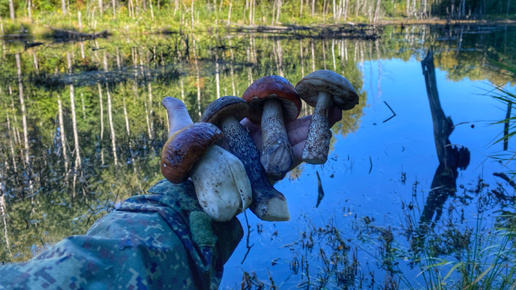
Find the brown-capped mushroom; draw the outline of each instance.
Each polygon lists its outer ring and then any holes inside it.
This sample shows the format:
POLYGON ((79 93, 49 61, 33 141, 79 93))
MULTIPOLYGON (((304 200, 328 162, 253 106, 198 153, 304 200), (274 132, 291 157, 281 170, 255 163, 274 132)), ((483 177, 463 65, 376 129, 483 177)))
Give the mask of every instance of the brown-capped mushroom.
POLYGON ((292 84, 283 77, 275 75, 269 75, 261 78, 251 84, 241 97, 249 103, 249 112, 247 117, 253 122, 261 124, 262 132, 262 151, 260 156, 260 160, 265 170, 270 177, 275 180, 281 180, 291 168, 293 163, 293 157, 291 147, 285 127, 284 122, 296 119, 298 117, 301 107, 301 101, 292 84))
POLYGON ((332 71, 326 70, 318 70, 307 75, 297 83, 295 89, 303 100, 311 106, 315 107, 309 127, 308 135, 302 157, 303 161, 313 164, 322 164, 326 162, 328 154, 331 135, 330 127, 328 121, 328 111, 332 104, 336 105, 342 110, 351 110, 358 102, 358 95, 349 81, 342 76, 332 71))
POLYGON ((223 138, 223 133, 215 125, 208 123, 197 123, 193 124, 183 103, 176 99, 166 97, 162 102, 169 116, 170 129, 169 133, 170 137, 163 148, 161 158, 161 171, 165 178, 173 183, 180 183, 191 177, 199 202, 203 209, 213 220, 221 222, 228 221, 248 207, 252 200, 252 192, 250 183, 242 163, 237 157, 215 144, 223 138))
POLYGON ((238 122, 247 115, 248 105, 245 101, 240 98, 233 96, 225 96, 213 102, 207 106, 201 118, 202 122, 209 122, 214 124, 221 128, 224 133, 226 142, 230 151, 242 161, 248 176, 251 182, 253 202, 251 203, 250 208, 257 217, 263 220, 272 221, 285 221, 290 219, 288 207, 285 197, 271 185, 268 181, 266 173, 259 160, 259 152, 254 143, 248 131, 238 122))

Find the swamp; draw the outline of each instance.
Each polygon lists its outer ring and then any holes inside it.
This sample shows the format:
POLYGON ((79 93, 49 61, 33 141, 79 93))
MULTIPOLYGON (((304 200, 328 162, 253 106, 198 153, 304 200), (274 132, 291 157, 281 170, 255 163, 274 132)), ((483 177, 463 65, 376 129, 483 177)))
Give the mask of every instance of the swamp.
MULTIPOLYGON (((487 288, 507 289, 516 287, 516 220, 514 170, 515 147, 513 142, 516 86, 516 26, 510 24, 450 23, 438 24, 399 24, 369 25, 345 23, 307 28, 300 26, 217 26, 200 30, 155 30, 147 33, 134 33, 129 29, 82 35, 75 30, 51 28, 45 33, 26 36, 4 32, 0 53, 0 262, 5 263, 26 261, 67 236, 85 233, 90 226, 130 196, 144 194, 149 187, 163 178, 160 171, 160 153, 168 135, 167 117, 160 100, 168 95, 183 100, 195 122, 210 102, 227 95, 241 96, 249 85, 264 75, 281 75, 295 85, 304 75, 319 69, 332 70, 346 77, 359 94, 359 103, 351 110, 343 112, 343 119, 333 126, 329 158, 325 165, 301 164, 273 186, 287 198, 291 219, 287 222, 262 222, 249 211, 238 216, 246 234, 225 266, 221 289, 313 289, 329 288, 360 289, 487 288)), ((312 114, 312 108, 303 103, 301 116, 312 114)))

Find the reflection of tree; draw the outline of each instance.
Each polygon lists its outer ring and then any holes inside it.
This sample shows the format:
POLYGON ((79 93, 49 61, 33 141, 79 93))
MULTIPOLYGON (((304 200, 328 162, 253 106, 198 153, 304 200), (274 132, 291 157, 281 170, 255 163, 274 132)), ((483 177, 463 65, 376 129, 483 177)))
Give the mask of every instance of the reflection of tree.
MULTIPOLYGON (((238 94, 244 91, 253 80, 265 75, 282 74, 294 84, 306 74, 314 70, 326 68, 333 69, 350 80, 360 94, 360 103, 352 110, 343 112, 343 120, 332 128, 334 134, 343 136, 358 128, 367 97, 363 87, 363 73, 357 63, 378 58, 386 59, 393 58, 409 59, 428 45, 429 40, 435 40, 439 32, 429 27, 412 27, 400 36, 387 27, 382 38, 375 43, 359 39, 321 38, 294 38, 266 35, 231 35, 227 37, 195 35, 195 55, 191 52, 193 36, 181 34, 164 37, 151 34, 143 35, 136 46, 133 38, 97 39, 98 43, 84 42, 85 49, 70 43, 59 47, 31 48, 31 54, 21 52, 18 65, 13 51, 22 47, 5 45, 0 70, 3 77, 0 81, 0 165, 10 164, 4 168, 8 191, 5 196, 7 211, 14 222, 8 224, 11 245, 23 250, 26 260, 30 257, 30 249, 33 244, 42 245, 36 238, 47 230, 53 238, 43 238, 44 242, 54 241, 87 227, 74 225, 72 219, 98 206, 143 190, 160 176, 158 156, 167 134, 165 113, 160 104, 161 98, 167 95, 182 97, 194 119, 208 103, 215 99, 219 90, 238 94), (26 155, 32 163, 35 192, 39 195, 35 216, 30 217, 30 201, 15 199, 27 188, 21 184, 26 155), (78 191, 85 193, 76 198, 71 206, 72 183, 66 174, 73 165, 73 144, 76 130, 82 162, 82 176, 73 176, 79 182, 78 191), (67 97, 72 82, 75 96, 84 96, 84 118, 75 119, 77 129, 73 130, 72 99, 67 97), (27 130, 24 130, 21 105, 18 101, 18 66, 23 86, 27 130), (29 154, 24 154, 24 135, 27 131, 29 154), (58 215, 49 215, 57 209, 71 212, 58 215), (67 51, 69 55, 72 72, 68 73, 67 51), (112 168, 116 155, 118 164, 117 171, 112 168), (38 211, 48 212, 45 220, 38 211)), ((443 70, 452 71, 456 66, 481 67, 481 63, 468 48, 479 45, 490 55, 508 56, 515 51, 509 44, 514 32, 509 30, 506 52, 499 47, 505 43, 504 39, 495 38, 489 50, 479 34, 465 34, 459 52, 457 43, 437 40, 450 53, 436 52, 436 61, 443 70)), ((488 78, 503 80, 503 74, 493 71, 488 78)), ((291 179, 302 174, 303 168, 299 167, 291 173, 291 179)), ((472 72, 456 70, 463 77, 472 72)), ((447 172, 445 165, 439 172, 447 172)), ((456 32, 451 32, 449 37, 455 37, 456 32)))
POLYGON ((464 147, 459 148, 452 146, 449 138, 454 128, 453 122, 450 117, 446 117, 440 103, 437 89, 434 63, 433 56, 433 50, 430 49, 426 57, 422 62, 422 67, 432 116, 434 132, 434 140, 439 161, 439 165, 434 175, 430 191, 420 218, 420 228, 418 242, 422 242, 427 231, 434 227, 435 223, 440 219, 444 204, 449 197, 454 195, 456 191, 456 180, 458 176, 458 169, 464 170, 469 165, 470 157, 470 153, 468 149, 464 147))

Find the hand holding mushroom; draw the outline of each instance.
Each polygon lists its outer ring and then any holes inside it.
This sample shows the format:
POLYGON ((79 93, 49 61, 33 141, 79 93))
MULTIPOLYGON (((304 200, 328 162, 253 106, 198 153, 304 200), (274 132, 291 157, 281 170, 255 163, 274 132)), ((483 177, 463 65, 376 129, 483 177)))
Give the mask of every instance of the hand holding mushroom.
POLYGON ((164 176, 172 183, 180 183, 191 177, 195 188, 199 203, 203 209, 213 220, 222 222, 228 221, 248 207, 252 200, 250 183, 242 163, 239 159, 215 144, 224 135, 217 127, 208 123, 199 123, 193 124, 183 103, 176 99, 167 97, 161 102, 167 110, 169 118, 169 139, 163 147, 161 162, 161 170, 164 176))

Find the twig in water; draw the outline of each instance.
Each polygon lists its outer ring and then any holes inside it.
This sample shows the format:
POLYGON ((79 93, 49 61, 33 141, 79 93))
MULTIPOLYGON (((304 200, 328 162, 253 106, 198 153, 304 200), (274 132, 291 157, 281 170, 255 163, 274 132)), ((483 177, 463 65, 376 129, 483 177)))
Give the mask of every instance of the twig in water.
POLYGON ((251 228, 250 224, 249 226, 247 215, 245 210, 244 213, 244 214, 248 231, 247 230, 246 245, 247 250, 244 256, 242 262, 241 260, 241 264, 243 264, 252 247, 254 246, 254 244, 249 246, 249 243, 251 228))
POLYGON ((385 100, 384 102, 388 108, 389 108, 393 115, 382 122, 384 123, 388 121, 394 117, 396 116, 396 114, 393 110, 388 104, 385 100))
POLYGON ((370 174, 372 170, 373 166, 371 156, 369 156, 370 166, 369 173, 367 174, 370 174))

